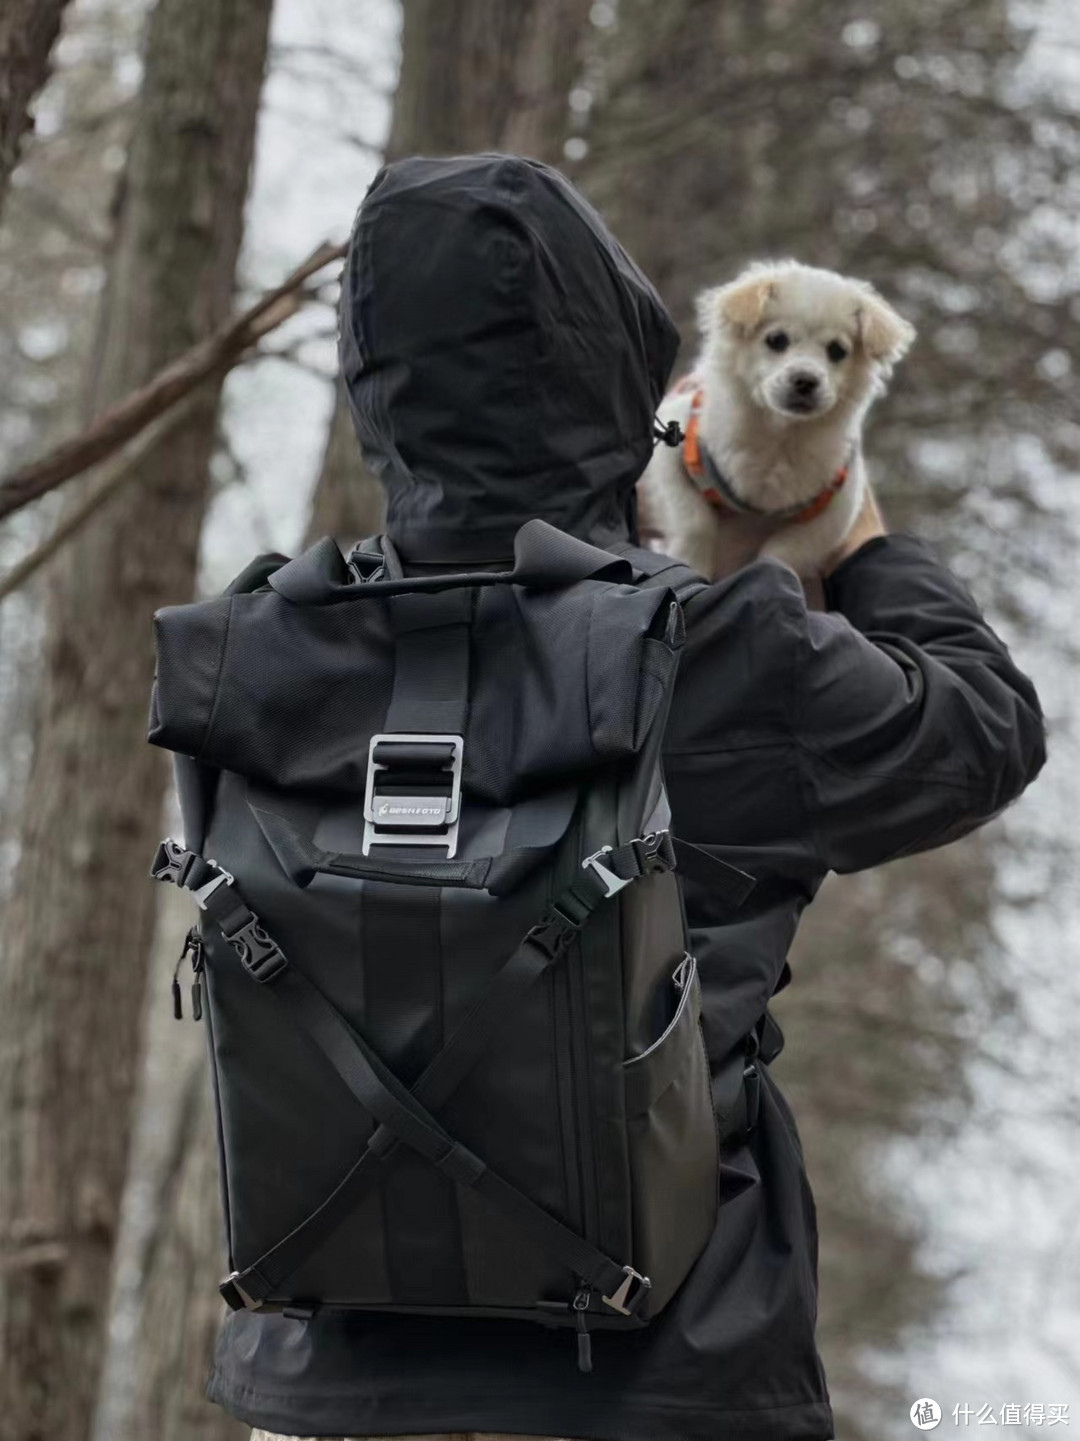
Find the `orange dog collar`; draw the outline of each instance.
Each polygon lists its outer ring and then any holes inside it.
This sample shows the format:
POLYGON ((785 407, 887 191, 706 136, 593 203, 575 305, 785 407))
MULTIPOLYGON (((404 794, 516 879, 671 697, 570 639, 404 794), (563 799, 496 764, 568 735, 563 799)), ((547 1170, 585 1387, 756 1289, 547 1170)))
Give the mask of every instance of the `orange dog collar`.
POLYGON ((701 442, 699 434, 700 413, 703 400, 703 390, 691 377, 676 386, 676 393, 683 392, 693 387, 690 415, 685 427, 682 454, 683 465, 705 499, 718 509, 722 510, 783 518, 792 523, 807 523, 825 511, 848 479, 849 464, 840 467, 826 486, 808 501, 775 511, 766 511, 749 504, 734 492, 701 442))

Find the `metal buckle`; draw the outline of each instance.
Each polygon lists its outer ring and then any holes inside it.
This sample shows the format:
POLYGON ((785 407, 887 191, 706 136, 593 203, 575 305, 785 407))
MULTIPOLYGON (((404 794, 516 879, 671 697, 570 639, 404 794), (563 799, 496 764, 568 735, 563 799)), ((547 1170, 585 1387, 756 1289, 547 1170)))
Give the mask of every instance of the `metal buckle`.
POLYGON ((611 1296, 603 1295, 603 1302, 623 1315, 634 1316, 644 1297, 651 1288, 651 1281, 628 1265, 623 1267, 626 1278, 611 1296), (630 1300, 631 1289, 636 1285, 638 1289, 630 1300))
POLYGON ((239 1283, 240 1271, 233 1271, 227 1278, 227 1282, 241 1299, 245 1308, 250 1311, 258 1311, 262 1306, 263 1302, 250 1296, 239 1283))
MULTIPOLYGON (((674 854, 671 847, 670 835, 667 830, 659 830, 636 838, 628 843, 635 853, 642 875, 661 869, 670 869, 674 863, 674 854)), ((615 849, 610 845, 605 845, 581 862, 583 868, 591 868, 604 885, 606 898, 610 898, 639 877, 635 876, 624 878, 618 876, 602 862, 601 858, 615 849)))
POLYGON ((233 875, 220 866, 214 859, 208 859, 207 864, 216 868, 219 873, 208 882, 191 892, 194 899, 201 909, 206 909, 206 901, 210 894, 223 884, 235 884, 233 875))
POLYGON ((365 794, 362 854, 368 855, 372 845, 389 845, 445 848, 447 860, 456 854, 459 822, 463 745, 462 735, 433 733, 381 733, 373 736, 370 742, 365 794), (445 777, 448 788, 447 795, 388 795, 381 791, 381 785, 392 779, 394 766, 375 762, 376 748, 382 743, 418 746, 452 746, 449 766, 431 774, 445 777))
POLYGON ((582 862, 582 869, 591 868, 605 886, 606 897, 610 898, 631 883, 633 878, 621 878, 602 864, 599 858, 606 853, 610 853, 614 848, 610 845, 605 845, 582 862))

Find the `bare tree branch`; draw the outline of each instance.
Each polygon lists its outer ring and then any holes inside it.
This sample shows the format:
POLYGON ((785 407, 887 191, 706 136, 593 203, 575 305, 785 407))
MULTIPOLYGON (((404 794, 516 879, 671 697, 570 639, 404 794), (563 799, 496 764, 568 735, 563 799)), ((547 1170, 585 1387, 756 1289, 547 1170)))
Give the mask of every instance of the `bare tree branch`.
POLYGON ((81 434, 60 444, 45 456, 13 473, 0 486, 0 518, 12 513, 113 453, 207 378, 230 369, 252 345, 295 313, 305 298, 297 293, 309 277, 344 255, 344 246, 324 242, 279 286, 271 290, 202 343, 195 346, 159 372, 153 379, 104 411, 81 434))
POLYGON ((165 437, 177 428, 195 410, 194 402, 189 399, 173 406, 149 425, 117 456, 91 491, 62 517, 48 537, 13 567, 0 582, 0 603, 18 589, 80 529, 138 470, 143 461, 165 437))

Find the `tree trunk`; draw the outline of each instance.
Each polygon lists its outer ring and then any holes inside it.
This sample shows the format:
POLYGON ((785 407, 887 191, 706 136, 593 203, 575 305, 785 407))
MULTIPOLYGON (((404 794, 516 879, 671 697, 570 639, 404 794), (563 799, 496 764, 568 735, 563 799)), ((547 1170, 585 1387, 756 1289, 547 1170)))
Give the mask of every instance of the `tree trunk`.
POLYGON ((216 1137, 208 1079, 205 1027, 191 1023, 187 975, 181 978, 185 1023, 176 1024, 169 1001, 169 985, 183 936, 193 920, 190 894, 171 886, 161 888, 144 1031, 144 1056, 121 1226, 115 1257, 109 1343, 102 1371, 92 1441, 246 1441, 247 1430, 204 1398, 206 1369, 224 1309, 217 1292, 226 1252, 219 1187, 216 1137))
MULTIPOLYGON (((449 154, 506 148, 551 161, 559 159, 568 126, 568 93, 581 60, 587 30, 588 0, 518 0, 511 6, 500 0, 403 0, 402 59, 386 153, 387 161, 413 154, 449 154)), ((384 502, 378 483, 362 463, 344 397, 337 391, 323 462, 314 492, 305 545, 328 533, 345 543, 380 529, 384 502)))
POLYGON ((59 33, 62 15, 69 0, 6 0, 0 14, 0 212, 2 212, 12 172, 18 162, 22 140, 32 126, 29 106, 47 79, 51 52, 59 33))
MULTIPOLYGON (((220 387, 208 385, 190 420, 144 463, 143 472, 68 549, 50 579, 43 681, 14 896, 6 929, 0 993, 0 1437, 7 1441, 82 1441, 88 1435, 102 1348, 110 1265, 125 1170, 156 894, 144 876, 159 831, 166 767, 145 741, 147 699, 152 673, 150 618, 156 607, 192 596, 220 387)), ((272 0, 159 0, 149 24, 143 88, 119 214, 103 315, 96 405, 120 396, 221 323, 230 313, 272 0)))

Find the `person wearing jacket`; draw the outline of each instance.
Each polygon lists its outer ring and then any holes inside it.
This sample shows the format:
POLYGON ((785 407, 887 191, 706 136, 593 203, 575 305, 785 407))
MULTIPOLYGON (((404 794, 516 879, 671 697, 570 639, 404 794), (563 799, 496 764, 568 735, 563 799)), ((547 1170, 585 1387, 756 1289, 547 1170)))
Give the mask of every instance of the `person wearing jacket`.
MULTIPOLYGON (((827 1441, 834 1433, 826 1380, 815 1343, 817 1242, 814 1206, 795 1123, 769 1067, 783 1042, 766 1006, 790 975, 785 959, 800 916, 829 871, 852 872, 946 843, 975 829, 1016 798, 1044 764, 1044 730, 1038 697, 961 583, 918 538, 887 534, 872 500, 825 578, 825 610, 809 609, 798 577, 780 561, 758 560, 693 595, 685 606, 687 633, 663 757, 675 832, 752 873, 758 885, 735 917, 706 888, 687 879, 684 900, 703 987, 703 1021, 721 1130, 721 1204, 714 1236, 675 1298, 646 1329, 596 1334, 591 1375, 567 1366, 565 1337, 529 1323, 356 1313, 298 1317, 239 1310, 224 1321, 207 1393, 262 1436, 538 1436, 620 1441, 827 1441)), ((534 516, 662 574, 663 561, 636 546, 634 486, 651 453, 654 414, 675 360, 677 333, 656 292, 570 183, 551 168, 510 155, 404 160, 381 169, 358 212, 344 274, 341 313, 342 370, 361 447, 387 492, 387 533, 408 571, 506 567, 516 529, 534 516)))

